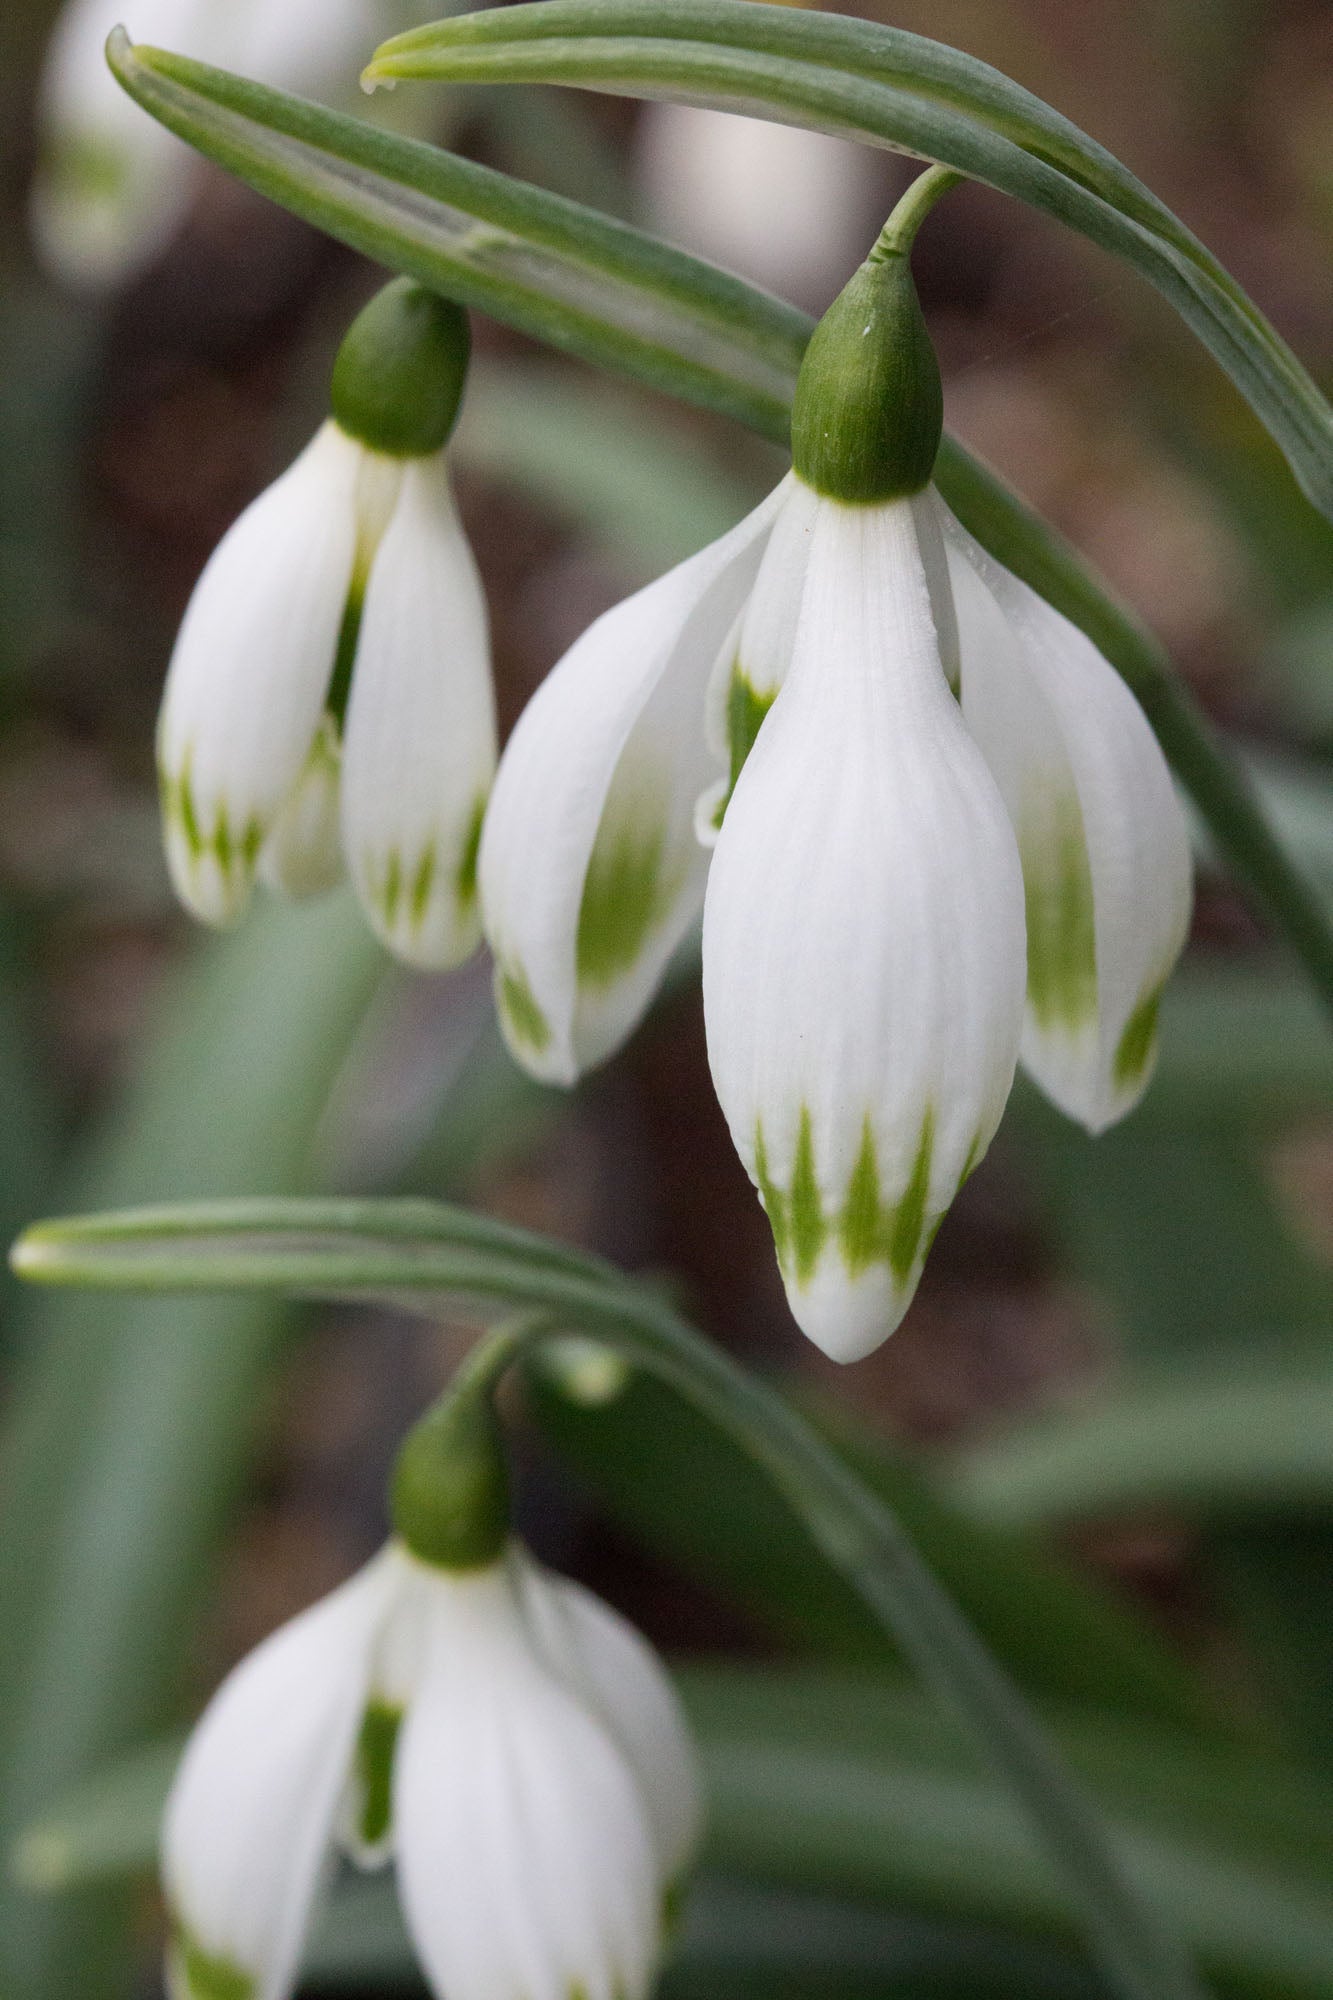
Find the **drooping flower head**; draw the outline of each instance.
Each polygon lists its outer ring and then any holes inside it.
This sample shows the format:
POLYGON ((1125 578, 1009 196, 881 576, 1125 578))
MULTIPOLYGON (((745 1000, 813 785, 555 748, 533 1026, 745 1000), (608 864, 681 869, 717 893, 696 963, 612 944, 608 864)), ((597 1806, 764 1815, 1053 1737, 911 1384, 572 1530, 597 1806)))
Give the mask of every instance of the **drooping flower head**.
POLYGON ((483 833, 480 872, 484 922, 497 959, 497 1003, 510 1048, 537 1075, 566 1083, 618 1046, 646 1007, 669 957, 702 908, 704 1005, 712 1076, 735 1143, 769 1217, 793 1315, 827 1353, 854 1360, 891 1333, 911 1301, 934 1230, 997 1128, 1019 1055, 1058 1105, 1096 1130, 1135 1103, 1151 1071, 1158 993, 1183 943, 1191 900, 1185 823, 1157 743, 1130 692, 1084 634, 974 543, 929 484, 943 424, 940 378, 907 263, 916 223, 953 175, 921 181, 813 335, 796 389, 792 474, 734 531, 597 621, 560 662, 525 712, 503 757, 483 833))
POLYGON ((468 357, 467 321, 457 307, 401 279, 377 295, 348 332, 333 373, 331 417, 291 468, 244 512, 215 551, 191 599, 171 663, 157 736, 167 856, 181 900, 208 923, 229 924, 245 909, 256 875, 295 896, 328 887, 346 866, 370 922, 391 949, 415 965, 438 968, 459 963, 477 944, 475 853, 496 751, 486 609, 476 568, 452 501, 444 448, 458 409, 468 357))
POLYGON ((170 1925, 167 1972, 171 2000, 288 2000, 313 1916, 339 1854, 368 1869, 394 1858, 404 1918, 430 1987, 443 2000, 645 2000, 661 1946, 664 1908, 697 1842, 701 1809, 694 1752, 673 1688, 651 1649, 625 1621, 582 1588, 545 1571, 510 1536, 494 1437, 478 1434, 475 1408, 441 1424, 426 1420, 405 1446, 395 1486, 395 1539, 353 1579, 269 1638, 226 1679, 190 1739, 166 1808, 161 1854, 170 1925))

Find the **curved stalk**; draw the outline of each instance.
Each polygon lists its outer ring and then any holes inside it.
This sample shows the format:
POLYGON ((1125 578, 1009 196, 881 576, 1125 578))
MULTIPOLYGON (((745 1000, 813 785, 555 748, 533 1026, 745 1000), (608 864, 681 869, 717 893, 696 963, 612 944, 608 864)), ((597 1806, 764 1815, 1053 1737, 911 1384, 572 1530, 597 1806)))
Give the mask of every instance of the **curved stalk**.
POLYGON ((542 82, 705 104, 822 130, 940 162, 1048 213, 1139 270, 1162 293, 1223 367, 1275 439, 1312 504, 1333 520, 1333 411, 1308 373, 1223 266, 1147 187, 1078 127, 1002 73, 962 52, 907 31, 815 10, 732 0, 543 0, 453 17, 399 36, 380 49, 365 74, 368 83, 420 77, 480 83, 542 82))

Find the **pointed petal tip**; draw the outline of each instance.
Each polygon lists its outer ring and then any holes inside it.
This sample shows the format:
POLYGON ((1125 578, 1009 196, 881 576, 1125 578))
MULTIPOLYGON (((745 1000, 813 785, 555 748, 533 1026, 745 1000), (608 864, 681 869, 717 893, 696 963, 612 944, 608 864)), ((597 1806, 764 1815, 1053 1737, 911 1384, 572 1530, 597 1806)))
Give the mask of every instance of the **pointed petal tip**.
POLYGON ((812 1277, 805 1284, 783 1278, 789 1306, 803 1333, 832 1361, 844 1365, 860 1361, 879 1348, 900 1325, 915 1294, 918 1274, 912 1275, 905 1286, 897 1284, 886 1267, 878 1265, 854 1279, 848 1276, 836 1253, 825 1254, 812 1277))
POLYGON ((520 966, 496 963, 493 979, 495 1009, 505 1044, 516 1063, 537 1082, 568 1088, 579 1082, 580 1070, 573 1051, 564 1038, 555 1035, 520 966))

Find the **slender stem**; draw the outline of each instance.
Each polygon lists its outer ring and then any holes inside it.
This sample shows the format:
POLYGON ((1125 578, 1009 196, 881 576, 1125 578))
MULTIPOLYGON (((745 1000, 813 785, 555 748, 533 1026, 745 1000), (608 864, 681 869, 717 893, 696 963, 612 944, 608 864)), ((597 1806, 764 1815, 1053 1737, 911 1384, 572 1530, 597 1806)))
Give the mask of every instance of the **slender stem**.
MULTIPOLYGON (((866 1487, 781 1398, 653 1301, 619 1290, 595 1300, 596 1336, 664 1381, 735 1442, 781 1492, 821 1552, 855 1589, 935 1692, 954 1710, 1012 1791, 1021 1800, 1087 1924, 1090 1939, 1110 1982, 1126 2000, 1203 2000, 1205 1990, 1195 1978, 1185 1952, 1132 1881, 1091 1806, 1054 1752, 1020 1692, 990 1655, 919 1555, 892 1510, 866 1487)), ((498 1327, 472 1350, 442 1399, 492 1395, 502 1375, 534 1345, 562 1329, 551 1314, 530 1314, 498 1327)))
POLYGON ((869 255, 868 262, 878 264, 893 256, 909 254, 920 226, 938 201, 966 178, 962 173, 941 165, 933 165, 910 184, 894 208, 869 255))

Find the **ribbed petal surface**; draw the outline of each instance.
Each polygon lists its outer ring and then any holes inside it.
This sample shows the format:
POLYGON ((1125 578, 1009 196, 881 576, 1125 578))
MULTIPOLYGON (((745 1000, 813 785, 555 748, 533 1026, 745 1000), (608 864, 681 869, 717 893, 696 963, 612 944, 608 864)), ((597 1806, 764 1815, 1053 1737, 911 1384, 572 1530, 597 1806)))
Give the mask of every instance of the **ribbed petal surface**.
POLYGON ((438 1576, 430 1585, 422 1676, 402 1729, 393 1783, 400 1892, 410 1934, 435 1994, 450 2000, 643 2000, 653 1970, 659 1938, 657 1882, 650 1830, 627 1759, 602 1724, 535 1655, 507 1569, 438 1576))
POLYGON ((696 832, 703 844, 714 846, 733 787, 790 667, 818 498, 801 482, 791 478, 786 484, 782 507, 768 539, 753 590, 715 664, 706 698, 706 728, 709 742, 720 758, 726 774, 702 795, 696 813, 696 832))
POLYGON ((395 1580, 393 1565, 379 1558, 327 1599, 280 1629, 237 1667, 218 1691, 191 1738, 166 1805, 162 1849, 163 1880, 173 1927, 167 1982, 173 2000, 213 2000, 223 1992, 256 2000, 282 2000, 292 1992, 311 1909, 320 1885, 370 1686, 373 1653, 395 1580))
POLYGON ((1003 803, 947 687, 921 550, 920 501, 851 509, 826 500, 817 508, 792 666, 740 778, 715 851, 704 917, 704 1000, 712 1074, 733 1138, 769 1212, 792 1313, 817 1344, 840 1361, 862 1357, 894 1329, 911 1299, 935 1226, 995 1132, 1012 1080, 1023 1010, 1024 920, 1018 857, 1003 803))
POLYGON ((703 1806, 699 1764, 684 1713, 667 1672, 651 1647, 628 1621, 583 1587, 539 1569, 528 1557, 516 1557, 524 1610, 540 1652, 573 1692, 607 1724, 635 1773, 653 1830, 663 1892, 669 1890, 690 1860, 702 1830, 703 1806))
POLYGON ((328 422, 293 466, 240 517, 214 552, 190 601, 170 666, 157 736, 167 854, 174 884, 183 901, 203 920, 224 925, 238 917, 249 895, 260 850, 304 771, 319 728, 353 571, 357 536, 355 495, 362 450, 328 422))
POLYGON ((695 800, 718 767, 704 732, 704 698, 710 671, 754 578, 765 535, 781 503, 782 487, 736 529, 597 620, 561 660, 529 703, 502 757, 482 836, 479 878, 484 926, 497 961, 496 995, 502 1025, 515 1057, 540 1079, 566 1083, 611 1054, 628 1035, 653 994, 671 954, 698 909, 708 862, 694 835, 695 800))
POLYGON ((1084 633, 982 550, 938 502, 948 544, 962 636, 963 714, 1005 798, 1018 841, 1025 879, 1028 950, 1028 997, 1022 1047, 1023 1064, 1057 1105, 1095 1133, 1122 1115, 1142 1096, 1154 1064, 1158 997, 1188 934, 1192 890, 1187 824, 1160 747, 1133 694, 1084 633))
POLYGON ((405 465, 397 501, 372 564, 365 596, 344 736, 342 799, 343 838, 352 879, 372 925, 392 950, 413 965, 438 969, 458 964, 476 948, 480 935, 476 889, 476 861, 481 819, 496 763, 496 735, 486 608, 477 569, 454 507, 443 454, 405 465))

